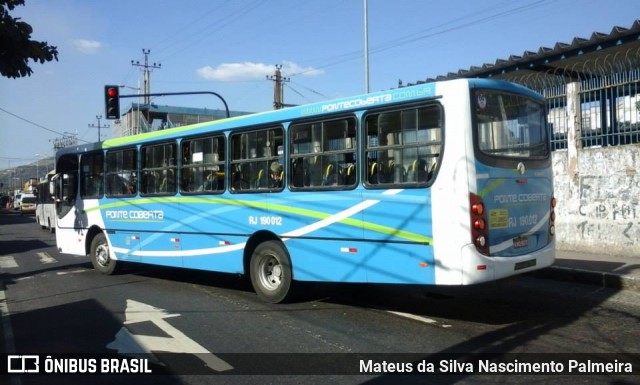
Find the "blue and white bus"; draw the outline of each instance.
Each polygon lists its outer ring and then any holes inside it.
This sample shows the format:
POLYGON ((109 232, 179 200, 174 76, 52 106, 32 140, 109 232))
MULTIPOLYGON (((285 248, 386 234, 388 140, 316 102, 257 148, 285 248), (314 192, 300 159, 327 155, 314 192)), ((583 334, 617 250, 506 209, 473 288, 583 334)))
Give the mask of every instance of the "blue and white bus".
POLYGON ((57 244, 61 253, 88 255, 97 271, 110 275, 122 261, 249 275, 255 291, 264 300, 276 303, 288 299, 298 281, 450 285, 464 285, 490 281, 550 266, 555 257, 553 184, 545 106, 542 96, 518 85, 493 80, 461 79, 417 85, 393 90, 107 140, 103 142, 64 148, 57 153, 53 192, 57 199, 57 244))
POLYGON ((57 218, 55 204, 50 192, 50 187, 51 179, 55 174, 55 170, 50 172, 43 178, 39 182, 37 188, 37 203, 35 211, 36 219, 36 223, 41 226, 42 229, 46 229, 52 233, 55 231, 57 218))

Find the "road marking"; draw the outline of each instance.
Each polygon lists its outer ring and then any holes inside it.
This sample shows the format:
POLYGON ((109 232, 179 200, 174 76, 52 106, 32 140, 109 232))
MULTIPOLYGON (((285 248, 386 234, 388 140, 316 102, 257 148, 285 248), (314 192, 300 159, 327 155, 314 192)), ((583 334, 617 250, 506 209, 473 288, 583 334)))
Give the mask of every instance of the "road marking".
POLYGON ((18 266, 13 256, 1 256, 0 259, 0 268, 17 268, 18 266))
POLYGON ((80 273, 85 273, 83 272, 91 271, 91 269, 75 269, 77 270, 66 271, 62 271, 56 272, 56 275, 64 275, 80 273))
POLYGON ((440 324, 438 321, 428 318, 409 313, 393 311, 386 311, 389 313, 405 318, 411 319, 420 322, 433 325, 440 326, 444 328, 448 328, 452 326, 450 325, 444 324, 440 324))
POLYGON ((193 354, 206 363, 212 369, 219 372, 234 369, 231 365, 216 356, 163 319, 177 317, 181 314, 170 314, 166 310, 128 299, 125 314, 125 325, 150 321, 171 337, 163 337, 132 334, 124 325, 115 336, 115 340, 108 344, 107 348, 116 350, 121 354, 133 354, 146 353, 151 354, 152 351, 156 351, 193 354))
POLYGON ((39 258, 41 263, 45 264, 56 263, 58 262, 55 258, 51 257, 48 253, 44 252, 38 252, 37 254, 39 258))

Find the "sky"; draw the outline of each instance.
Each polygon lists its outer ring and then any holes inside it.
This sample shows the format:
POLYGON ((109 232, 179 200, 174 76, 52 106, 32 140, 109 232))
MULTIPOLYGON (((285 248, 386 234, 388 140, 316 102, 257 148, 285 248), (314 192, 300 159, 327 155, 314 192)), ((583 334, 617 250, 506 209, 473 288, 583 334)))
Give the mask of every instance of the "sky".
MULTIPOLYGON (((58 47, 58 61, 30 64, 34 74, 24 78, 0 78, 0 169, 10 168, 53 156, 53 141, 69 134, 76 134, 80 144, 98 141, 98 116, 104 116, 104 84, 124 85, 121 95, 132 95, 141 92, 143 72, 131 62, 145 63, 143 50, 148 51, 148 64, 156 67, 151 73, 151 93, 169 92, 210 91, 221 94, 232 111, 260 112, 273 109, 273 81, 267 79, 280 64, 282 74, 289 79, 284 88, 284 104, 303 104, 360 94, 366 91, 364 49, 364 0, 109 0, 26 0, 24 4, 9 13, 34 27, 31 38, 58 47)), ((369 91, 397 88, 399 79, 405 84, 496 61, 561 42, 570 43, 574 37, 590 38, 593 32, 610 33, 614 26, 629 28, 640 15, 640 0, 446 0, 366 0, 368 11, 369 91)), ((223 109, 222 101, 210 95, 152 98, 154 104, 215 109, 223 109)), ((122 112, 138 98, 120 99, 122 112)), ((100 129, 101 140, 111 138, 111 127, 100 129)), ((101 118, 100 126, 114 123, 101 118)))

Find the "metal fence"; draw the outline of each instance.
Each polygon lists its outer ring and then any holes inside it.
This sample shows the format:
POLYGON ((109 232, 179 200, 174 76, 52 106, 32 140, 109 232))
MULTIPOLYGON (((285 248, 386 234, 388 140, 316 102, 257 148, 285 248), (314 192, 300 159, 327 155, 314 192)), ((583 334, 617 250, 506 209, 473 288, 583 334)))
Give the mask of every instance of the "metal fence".
POLYGON ((577 81, 580 85, 580 137, 577 145, 581 148, 633 144, 640 143, 640 49, 630 49, 625 52, 603 56, 591 62, 582 62, 542 73, 527 74, 510 80, 536 90, 545 96, 547 101, 552 146, 554 150, 566 149, 567 145, 568 116, 567 111, 567 85, 577 81))

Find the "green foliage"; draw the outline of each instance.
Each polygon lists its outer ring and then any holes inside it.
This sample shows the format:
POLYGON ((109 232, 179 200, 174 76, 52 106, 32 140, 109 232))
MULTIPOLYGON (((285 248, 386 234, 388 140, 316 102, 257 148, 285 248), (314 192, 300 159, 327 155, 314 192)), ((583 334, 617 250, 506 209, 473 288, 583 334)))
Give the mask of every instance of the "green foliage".
POLYGON ((5 77, 14 78, 30 76, 33 72, 28 63, 29 59, 42 64, 48 61, 58 60, 58 52, 57 47, 48 45, 47 42, 42 42, 30 40, 33 29, 30 25, 19 18, 14 18, 9 14, 16 6, 23 5, 25 0, 0 0, 0 74, 5 77))

